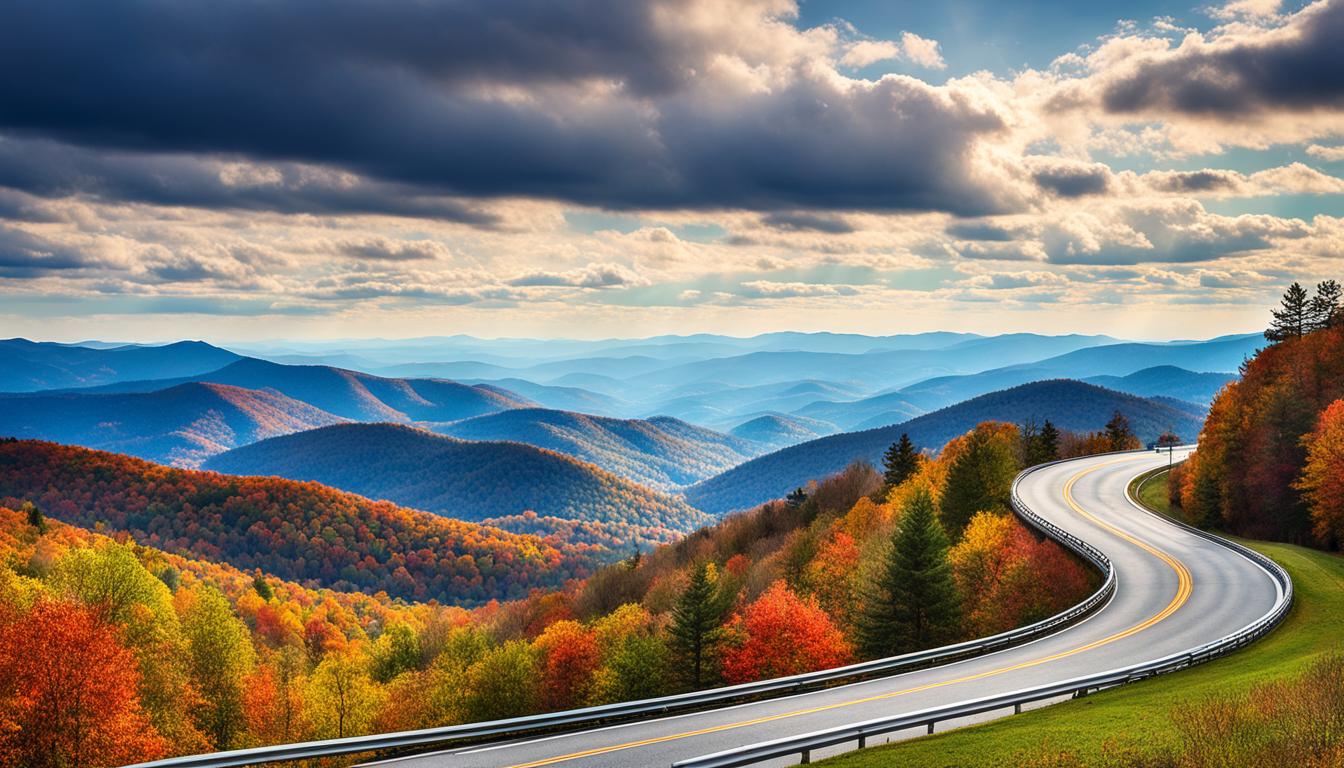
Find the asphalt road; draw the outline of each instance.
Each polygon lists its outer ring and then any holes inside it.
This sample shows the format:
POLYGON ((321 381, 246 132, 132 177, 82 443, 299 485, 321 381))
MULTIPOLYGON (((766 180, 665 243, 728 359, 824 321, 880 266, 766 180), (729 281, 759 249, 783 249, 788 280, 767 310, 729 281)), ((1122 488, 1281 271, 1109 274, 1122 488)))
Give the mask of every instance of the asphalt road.
POLYGON ((1135 507, 1125 495, 1127 483, 1139 473, 1167 463, 1167 456, 1148 453, 1079 459, 1039 470, 1024 478, 1018 494, 1030 509, 1098 547, 1112 559, 1118 575, 1116 594, 1104 607, 1079 623, 1037 641, 981 657, 906 674, 789 697, 578 732, 446 751, 396 760, 397 768, 444 766, 459 768, 562 766, 569 768, 601 766, 669 766, 672 762, 739 746, 1011 691, 1151 660, 1186 650, 1238 630, 1272 609, 1280 588, 1263 569, 1242 556, 1135 507))

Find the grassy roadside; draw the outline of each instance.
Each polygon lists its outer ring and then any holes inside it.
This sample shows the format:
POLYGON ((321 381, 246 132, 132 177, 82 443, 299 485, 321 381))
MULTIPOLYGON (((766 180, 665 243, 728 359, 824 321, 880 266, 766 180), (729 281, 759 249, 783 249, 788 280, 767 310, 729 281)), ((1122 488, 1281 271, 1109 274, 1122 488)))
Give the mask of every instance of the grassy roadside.
MULTIPOLYGON (((1296 601, 1290 614, 1275 632, 1246 650, 1196 668, 978 726, 847 754, 822 762, 829 768, 864 768, 918 766, 922 768, 1000 766, 1067 750, 1085 765, 1115 765, 1104 753, 1125 750, 1140 754, 1155 754, 1176 743, 1171 716, 1172 711, 1209 698, 1243 694, 1259 683, 1293 678, 1303 673, 1312 662, 1339 650, 1339 638, 1344 636, 1344 557, 1286 544, 1240 540, 1285 566, 1294 580, 1296 601)), ((1144 486, 1141 499, 1162 502, 1159 511, 1166 511, 1165 471, 1144 486)))

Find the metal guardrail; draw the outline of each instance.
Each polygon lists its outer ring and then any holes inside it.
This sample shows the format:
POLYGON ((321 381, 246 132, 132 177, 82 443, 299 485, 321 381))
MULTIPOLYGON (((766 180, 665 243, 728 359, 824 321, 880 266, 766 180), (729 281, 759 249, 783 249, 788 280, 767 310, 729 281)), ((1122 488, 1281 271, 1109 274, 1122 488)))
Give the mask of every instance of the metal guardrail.
POLYGON ((1089 561, 1103 574, 1103 584, 1085 600, 1060 613, 1026 626, 991 636, 942 647, 815 672, 650 699, 499 720, 410 731, 261 747, 170 758, 137 764, 126 768, 225 768, 427 746, 438 746, 493 737, 513 737, 566 728, 589 727, 621 720, 781 694, 791 694, 818 687, 890 675, 994 652, 1044 636, 1089 615, 1112 596, 1117 582, 1109 559, 1093 546, 1031 512, 1017 497, 1017 485, 1027 474, 1060 462, 1053 462, 1026 469, 1014 480, 1012 498, 1014 510, 1027 522, 1089 561))
MULTIPOLYGON (((1293 600, 1293 584, 1286 570, 1267 557, 1247 547, 1173 519, 1162 517, 1167 521, 1240 554, 1266 570, 1279 587, 1278 599, 1269 612, 1236 632, 1190 650, 1146 662, 1092 675, 891 717, 874 719, 850 725, 744 746, 674 763, 672 768, 728 768, 751 765, 770 759, 799 755, 803 763, 808 763, 813 750, 854 742, 862 749, 870 737, 922 726, 931 734, 937 722, 1010 708, 1020 713, 1022 705, 1065 695, 1079 695, 1186 668, 1232 652, 1253 642, 1269 632, 1288 614, 1293 600)), ((1134 500, 1126 490, 1132 504, 1148 513, 1155 514, 1134 500)), ((1014 482, 1014 505, 1022 504, 1017 496, 1014 482)), ((1023 516, 1031 520, 1035 515, 1021 506, 1029 514, 1023 516)))

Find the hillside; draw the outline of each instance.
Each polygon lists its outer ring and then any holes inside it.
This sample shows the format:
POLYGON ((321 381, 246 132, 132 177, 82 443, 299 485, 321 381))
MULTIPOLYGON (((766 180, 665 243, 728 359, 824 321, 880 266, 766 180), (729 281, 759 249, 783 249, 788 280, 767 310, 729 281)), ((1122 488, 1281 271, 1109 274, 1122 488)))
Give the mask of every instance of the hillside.
POLYGON ((910 402, 898 391, 847 402, 817 401, 792 412, 794 415, 811 418, 836 424, 848 431, 867 423, 878 421, 874 426, 881 426, 905 421, 925 413, 924 409, 910 402))
POLYGON ((132 380, 161 379, 190 376, 215 370, 239 359, 237 354, 202 342, 186 341, 160 346, 126 345, 100 348, 16 339, 0 340, 0 392, 25 392, 51 389, 93 386, 132 380))
MULTIPOLYGON (((224 384, 251 389, 271 389, 337 416, 356 421, 451 421, 533 404, 524 398, 497 387, 473 386, 437 379, 391 379, 328 366, 284 365, 252 358, 243 358, 218 370, 192 377, 188 380, 224 384)), ((163 382, 139 381, 104 387, 93 392, 126 391, 151 391, 167 385, 163 382)))
POLYGON ((297 480, 312 480, 371 498, 383 499, 463 520, 488 521, 507 527, 536 525, 535 516, 596 523, 611 534, 628 536, 627 543, 664 541, 705 524, 710 518, 679 499, 658 493, 587 463, 554 452, 519 443, 503 442, 468 442, 409 427, 390 424, 345 424, 274 438, 216 456, 205 465, 210 469, 237 475, 272 474, 297 480), (526 521, 522 517, 529 512, 536 514, 526 521))
POLYGON ((938 450, 949 440, 988 419, 1017 423, 1049 419, 1062 429, 1081 431, 1099 430, 1117 409, 1126 414, 1140 440, 1151 441, 1169 427, 1185 437, 1197 434, 1201 423, 1189 413, 1166 404, 1072 380, 1052 380, 1032 383, 989 394, 912 419, 904 423, 860 432, 844 433, 814 440, 762 456, 689 488, 684 497, 697 508, 716 514, 749 507, 785 495, 804 480, 833 474, 857 459, 879 464, 883 451, 906 432, 919 448, 938 450))
POLYGON ((150 393, 110 394, 48 394, 0 395, 0 435, 42 439, 118 452, 176 466, 195 467, 207 457, 255 441, 344 421, 336 416, 273 391, 245 389, 221 384, 189 383, 150 393))
POLYGON ((537 539, 367 499, 317 484, 268 477, 231 477, 214 473, 176 469, 116 454, 46 442, 0 441, 0 505, 11 506, 4 499, 31 500, 48 515, 76 526, 127 532, 138 542, 188 556, 223 562, 247 570, 258 568, 284 579, 346 591, 385 592, 408 599, 477 603, 494 598, 526 595, 532 588, 558 584, 588 571, 590 558, 537 539))
POLYGON ((758 444, 769 450, 775 450, 834 433, 836 427, 828 423, 794 415, 775 413, 767 413, 746 421, 730 430, 729 434, 758 444))
POLYGON ((668 417, 657 417, 645 420, 622 420, 565 411, 529 408, 518 409, 430 427, 434 432, 466 440, 519 442, 569 455, 592 463, 608 471, 654 488, 665 490, 691 484, 723 471, 762 452, 757 444, 668 417))
POLYGON ((1239 377, 1231 373, 1211 373, 1195 372, 1173 366, 1157 366, 1141 370, 1125 376, 1099 376, 1087 378, 1086 382, 1145 397, 1169 397, 1201 404, 1207 406, 1224 386, 1239 377))
POLYGON ((1087 379, 1098 376, 1127 376, 1143 370, 1158 368, 1156 375, 1150 374, 1147 384, 1149 388, 1173 367, 1187 371, 1236 372, 1244 360, 1265 344, 1260 335, 1243 335, 1198 342, 1157 344, 1153 343, 1125 343, 1086 348, 1042 360, 964 375, 935 377, 905 387, 898 392, 913 404, 928 409, 936 409, 984 394, 1030 382, 1058 378, 1087 379))

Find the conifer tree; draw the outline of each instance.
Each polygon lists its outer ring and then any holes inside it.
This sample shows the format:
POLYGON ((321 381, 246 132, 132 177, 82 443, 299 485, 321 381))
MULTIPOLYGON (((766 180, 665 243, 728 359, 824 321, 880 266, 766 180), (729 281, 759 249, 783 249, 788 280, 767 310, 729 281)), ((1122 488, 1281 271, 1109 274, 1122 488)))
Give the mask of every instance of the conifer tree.
POLYGON ((1059 452, 1061 435, 1059 431, 1051 421, 1046 419, 1037 438, 1037 463, 1043 463, 1060 459, 1059 452))
POLYGON ((716 652, 723 635, 722 627, 730 604, 729 596, 723 593, 713 568, 707 563, 701 563, 692 570, 690 582, 671 612, 672 621, 669 630, 669 647, 682 683, 688 690, 696 690, 717 681, 716 652))
POLYGON ((1115 451, 1129 450, 1137 447, 1137 439, 1133 432, 1128 417, 1117 409, 1110 420, 1105 426, 1105 432, 1110 450, 1115 451))
POLYGON ((1299 283, 1294 282, 1284 294, 1281 303, 1281 309, 1272 310, 1273 322, 1271 326, 1265 333, 1265 338, 1273 343, 1301 337, 1307 328, 1309 303, 1306 292, 1299 283))
POLYGON ((896 487, 912 476, 918 471, 920 458, 919 453, 907 434, 903 433, 899 441, 888 448, 883 457, 884 475, 884 482, 889 487, 896 487))
POLYGON ((1344 291, 1336 280, 1329 280, 1317 284, 1316 292, 1308 305, 1306 326, 1304 330, 1308 332, 1332 327, 1344 321, 1344 315, 1341 315, 1341 297, 1344 291))
POLYGON ((933 499, 926 490, 920 490, 906 503, 882 569, 872 585, 858 620, 859 638, 862 651, 870 657, 880 658, 939 645, 957 638, 960 622, 960 602, 948 557, 948 540, 938 520, 933 499))
POLYGON ((982 425, 967 436, 965 447, 950 466, 941 499, 939 514, 943 529, 952 541, 957 541, 971 518, 976 512, 1003 509, 1007 504, 1012 481, 1018 470, 1018 459, 1012 445, 1005 442, 1002 435, 982 425))

